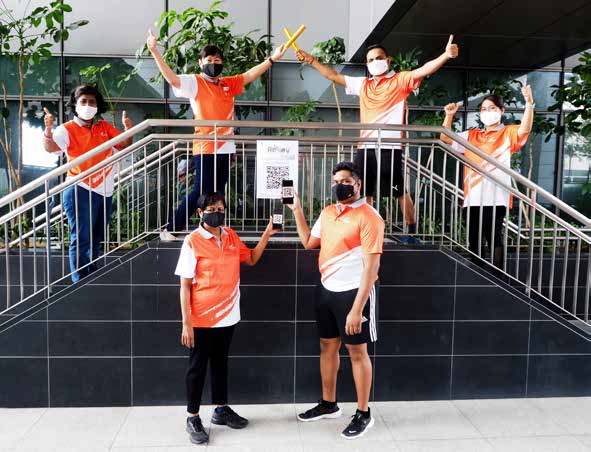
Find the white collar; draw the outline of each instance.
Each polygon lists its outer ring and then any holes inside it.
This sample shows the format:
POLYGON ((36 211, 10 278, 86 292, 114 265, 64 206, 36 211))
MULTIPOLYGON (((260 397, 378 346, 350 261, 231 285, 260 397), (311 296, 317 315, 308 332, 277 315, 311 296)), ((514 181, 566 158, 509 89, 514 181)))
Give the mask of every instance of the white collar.
POLYGON ((87 128, 91 127, 95 124, 94 119, 91 121, 90 126, 84 121, 77 116, 74 116, 73 120, 78 126, 87 128))
MULTIPOLYGON (((501 122, 498 126, 493 129, 489 130, 492 131, 499 131, 505 128, 505 125, 501 122)), ((481 129, 483 133, 487 133, 486 127, 483 127, 485 128, 481 129)))
POLYGON ((220 80, 219 77, 216 81, 216 79, 209 76, 203 73, 201 73, 200 76, 208 82, 212 83, 216 85, 218 85, 220 80))
MULTIPOLYGON (((197 230, 205 239, 208 239, 215 238, 215 236, 205 229, 202 224, 200 224, 197 230)), ((221 229, 221 235, 227 235, 228 233, 223 226, 221 229)))
POLYGON ((365 197, 361 197, 360 199, 350 204, 344 204, 337 202, 336 205, 340 212, 344 211, 346 207, 355 208, 359 207, 366 203, 366 201, 365 197))
MULTIPOLYGON (((391 70, 382 78, 392 78, 397 73, 393 70, 391 70)), ((372 80, 376 80, 374 75, 369 79, 372 80)))

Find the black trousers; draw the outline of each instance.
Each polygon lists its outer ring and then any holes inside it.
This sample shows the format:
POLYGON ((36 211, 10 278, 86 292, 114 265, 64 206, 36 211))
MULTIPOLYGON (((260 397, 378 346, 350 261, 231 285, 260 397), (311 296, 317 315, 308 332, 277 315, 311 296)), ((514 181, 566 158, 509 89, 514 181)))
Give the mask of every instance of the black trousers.
MULTIPOLYGON (((493 257, 493 263, 497 268, 502 269, 504 257, 504 250, 503 223, 507 209, 505 206, 482 206, 482 224, 480 221, 480 206, 472 206, 468 208, 464 208, 466 221, 467 221, 468 209, 470 218, 468 233, 469 250, 483 259, 486 259, 486 250, 485 241, 493 257), (481 231, 481 239, 482 241, 481 252, 479 255, 479 231, 481 231), (494 226, 493 223, 493 211, 496 210, 495 213, 494 226), (494 237, 494 250, 492 249, 494 237)), ((472 259, 481 266, 481 261, 477 259, 472 259)))
POLYGON ((223 405, 227 404, 228 354, 235 326, 214 328, 194 328, 195 345, 190 354, 189 365, 186 375, 187 399, 187 412, 192 413, 198 413, 200 408, 203 389, 207 372, 208 362, 210 366, 212 403, 216 405, 223 405))

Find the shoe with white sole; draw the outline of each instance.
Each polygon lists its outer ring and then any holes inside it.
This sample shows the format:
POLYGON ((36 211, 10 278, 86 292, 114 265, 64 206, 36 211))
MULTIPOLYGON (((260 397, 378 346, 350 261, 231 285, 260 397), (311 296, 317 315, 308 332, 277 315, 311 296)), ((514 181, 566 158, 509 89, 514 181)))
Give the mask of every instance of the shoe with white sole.
POLYGON ((335 403, 334 407, 330 408, 320 402, 316 406, 297 416, 299 421, 306 422, 310 422, 317 421, 323 419, 331 419, 340 417, 342 413, 339 407, 335 403))
POLYGON ((170 242, 178 240, 176 238, 176 237, 167 230, 162 230, 160 233, 160 241, 165 242, 170 242))
POLYGON ((342 431, 342 436, 347 439, 356 439, 362 437, 374 424, 374 419, 371 415, 368 417, 364 417, 358 410, 353 417, 349 425, 342 431))

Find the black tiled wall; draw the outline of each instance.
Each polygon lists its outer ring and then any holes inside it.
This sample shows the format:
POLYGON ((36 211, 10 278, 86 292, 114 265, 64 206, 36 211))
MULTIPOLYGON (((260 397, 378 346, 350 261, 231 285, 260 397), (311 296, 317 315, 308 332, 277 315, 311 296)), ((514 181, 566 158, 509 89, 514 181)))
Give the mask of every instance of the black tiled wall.
MULTIPOLYGON (((508 286, 499 287, 479 271, 439 250, 417 250, 394 246, 386 248, 381 265, 379 340, 370 350, 374 369, 374 400, 414 400, 464 398, 591 395, 591 344, 584 334, 533 303, 508 286)), ((85 285, 72 287, 50 300, 49 305, 0 334, 0 406, 95 406, 185 404, 184 376, 188 353, 180 344, 178 282, 173 273, 179 247, 144 248, 127 261, 115 261, 85 285)), ((230 398, 233 403, 311 402, 319 398, 318 340, 314 320, 314 286, 318 284, 317 253, 278 244, 271 246, 255 268, 242 268, 242 321, 236 329, 230 357, 230 398)), ((355 400, 350 363, 343 347, 338 392, 340 401, 355 400)), ((207 383, 203 400, 209 400, 209 388, 207 383)))

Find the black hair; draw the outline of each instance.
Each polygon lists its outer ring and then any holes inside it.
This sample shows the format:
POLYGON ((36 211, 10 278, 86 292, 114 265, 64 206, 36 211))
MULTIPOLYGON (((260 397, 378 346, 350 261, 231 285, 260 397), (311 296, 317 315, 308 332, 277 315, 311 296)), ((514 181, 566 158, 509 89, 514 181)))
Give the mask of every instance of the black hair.
POLYGON ((491 102, 500 109, 504 109, 504 104, 503 100, 501 96, 490 94, 492 95, 487 95, 483 100, 481 104, 482 107, 482 103, 487 100, 491 102))
POLYGON ((197 207, 202 210, 205 210, 209 206, 213 206, 217 204, 217 203, 221 201, 225 209, 226 203, 225 198, 223 194, 219 192, 212 192, 206 193, 201 195, 198 199, 197 203, 197 207))
POLYGON ((388 56, 388 53, 387 48, 380 44, 374 44, 372 45, 371 45, 366 48, 366 56, 368 52, 374 49, 382 49, 386 56, 388 56))
POLYGON ((206 58, 208 56, 219 56, 223 61, 223 52, 218 46, 209 44, 202 48, 199 54, 199 58, 202 59, 206 58))
POLYGON ((76 105, 79 98, 83 95, 92 95, 95 97, 97 105, 97 114, 100 115, 106 113, 108 110, 108 105, 105 100, 103 96, 100 92, 95 86, 87 85, 80 85, 71 92, 69 100, 67 106, 71 114, 77 116, 76 109, 76 105))
POLYGON ((336 164, 332 171, 333 176, 338 172, 344 170, 349 171, 355 180, 361 180, 361 174, 357 166, 352 162, 347 161, 343 161, 337 164, 336 164))

